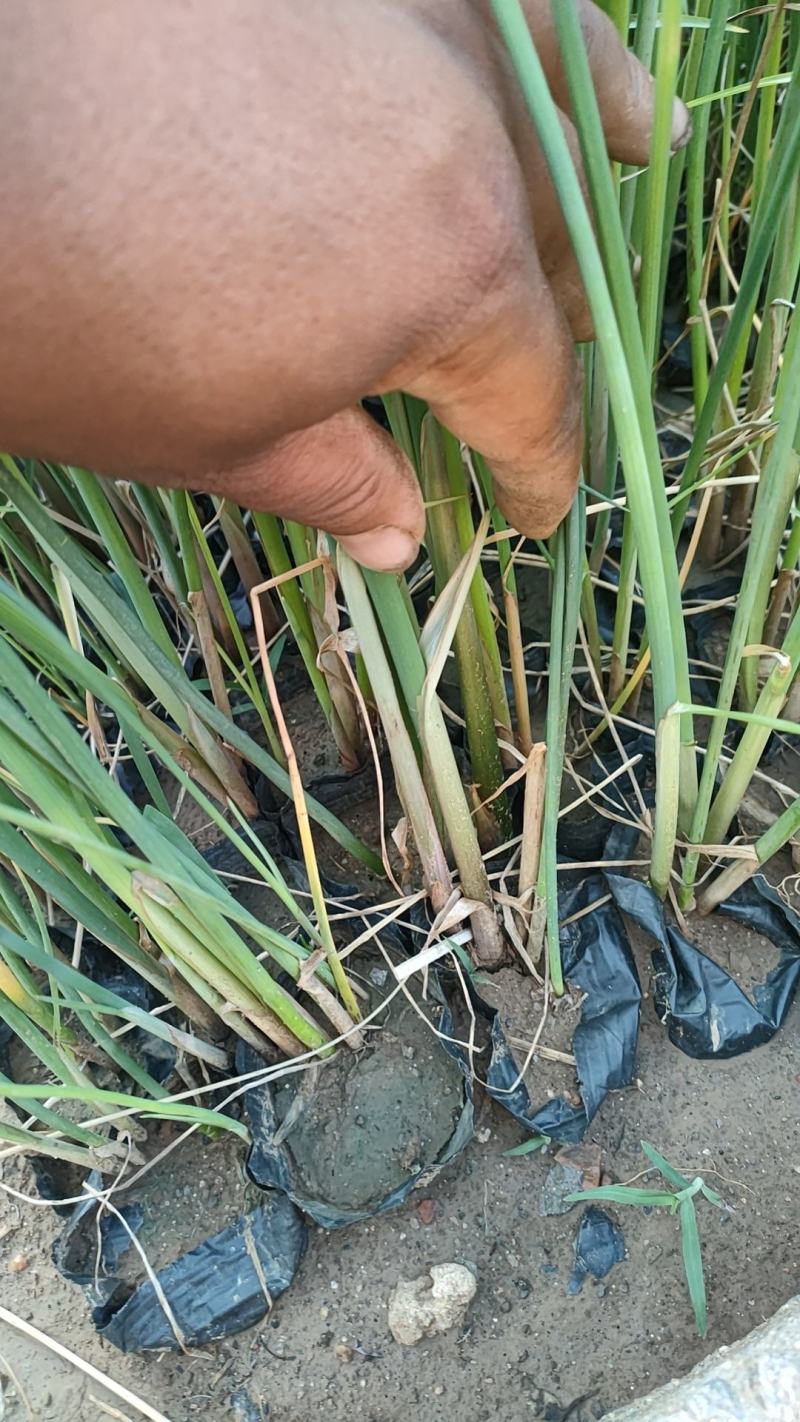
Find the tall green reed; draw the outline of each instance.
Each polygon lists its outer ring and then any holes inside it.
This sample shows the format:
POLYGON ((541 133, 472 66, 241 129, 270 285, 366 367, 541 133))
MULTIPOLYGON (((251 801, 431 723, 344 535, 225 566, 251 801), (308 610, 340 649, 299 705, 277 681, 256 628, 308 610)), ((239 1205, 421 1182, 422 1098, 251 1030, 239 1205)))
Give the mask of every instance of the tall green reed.
MULTIPOLYGON (((542 844, 525 861, 538 864, 535 891, 526 909, 533 949, 546 931, 548 974, 556 992, 563 988, 559 949, 557 832, 564 764, 588 738, 596 746, 608 716, 599 703, 594 725, 570 731, 585 668, 574 652, 580 631, 614 716, 655 732, 656 792, 649 832, 650 879, 662 897, 673 889, 688 906, 705 848, 723 839, 795 680, 798 442, 800 371, 795 303, 800 262, 800 64, 797 27, 782 0, 762 15, 739 14, 730 3, 609 0, 604 8, 655 76, 655 115, 649 167, 640 171, 608 162, 575 0, 552 7, 589 191, 588 206, 518 0, 493 0, 494 13, 560 198, 598 334, 585 353, 585 494, 546 550, 534 550, 550 585, 547 696, 533 702, 520 606, 519 573, 531 556, 494 504, 490 472, 478 452, 463 449, 418 401, 396 391, 382 400, 392 432, 419 475, 428 527, 421 562, 406 579, 364 572, 311 529, 215 501, 212 514, 192 495, 110 485, 87 472, 4 459, 0 473, 6 512, 0 520, 0 627, 27 675, 40 679, 103 760, 102 718, 112 712, 148 790, 165 854, 164 769, 225 826, 254 812, 248 764, 285 795, 292 789, 257 659, 233 612, 224 569, 233 564, 246 592, 268 577, 267 637, 290 635, 345 768, 363 764, 376 734, 383 737, 434 911, 444 913, 455 891, 468 899, 476 961, 492 966, 507 952, 483 851, 513 846, 514 783, 535 765, 543 780, 542 844), (711 726, 698 748, 683 594, 719 557, 731 557, 742 578, 711 726), (682 390, 665 393, 662 324, 682 265, 687 366, 682 390), (659 444, 665 419, 679 423, 691 439, 688 458, 676 477, 659 444), (688 103, 695 127, 687 149, 669 152, 674 94, 688 103), (618 579, 613 631, 605 644, 596 596, 615 573, 618 579), (726 731, 745 712, 752 715, 718 788, 726 731), (189 640, 200 649, 205 680, 188 677, 182 659, 189 640), (255 712, 258 734, 244 732, 238 714, 245 704, 255 712), (43 633, 48 620, 68 632, 56 649, 43 633), (346 654, 339 624, 342 599, 350 622, 346 654), (342 677, 342 654, 355 659, 355 678, 342 677), (644 604, 644 634, 633 618, 637 600, 644 604)), ((147 924, 183 987, 214 1014, 204 973, 235 966, 244 1032, 255 1026, 247 1006, 292 1011, 241 955, 239 930, 251 932, 228 902, 214 921, 225 950, 200 960, 186 949, 200 910, 184 898, 187 848, 181 844, 178 903, 152 885, 156 843, 133 841, 147 866, 139 879, 95 822, 102 797, 59 779, 34 802, 7 778, 0 799, 0 837, 33 813, 47 826, 34 841, 25 829, 25 872, 38 885, 56 882, 63 899, 163 982, 163 965, 140 950, 134 924, 147 924), (65 842, 58 815, 81 808, 65 842)), ((380 870, 380 861, 331 812, 308 796, 310 817, 350 853, 380 870)), ((45 746, 25 745, 22 723, 10 716, 5 750, 21 745, 26 772, 41 775, 45 746)), ((298 970, 297 950, 272 941, 284 971, 298 970)), ((294 915, 309 952, 319 947, 313 924, 294 915)), ((244 832, 237 840, 264 865, 244 832)))

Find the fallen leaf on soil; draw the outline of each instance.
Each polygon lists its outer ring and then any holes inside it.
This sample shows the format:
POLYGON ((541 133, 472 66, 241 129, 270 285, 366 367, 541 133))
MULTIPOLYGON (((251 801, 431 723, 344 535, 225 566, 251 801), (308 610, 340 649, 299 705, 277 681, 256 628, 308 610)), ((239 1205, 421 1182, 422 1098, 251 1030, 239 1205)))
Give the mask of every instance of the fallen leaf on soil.
POLYGON ((582 1189, 596 1189, 600 1183, 602 1169, 601 1164, 601 1151, 599 1145, 587 1143, 579 1143, 562 1147, 555 1155, 555 1160, 562 1165, 581 1171, 582 1177, 582 1189))

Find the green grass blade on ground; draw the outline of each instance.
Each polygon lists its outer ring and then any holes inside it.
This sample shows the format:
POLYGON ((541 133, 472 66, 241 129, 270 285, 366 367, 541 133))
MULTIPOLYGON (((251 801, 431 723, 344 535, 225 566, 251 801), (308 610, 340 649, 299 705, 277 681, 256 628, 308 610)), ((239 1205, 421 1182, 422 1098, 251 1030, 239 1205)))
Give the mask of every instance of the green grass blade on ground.
POLYGON ((686 1278, 698 1332, 701 1338, 705 1338, 708 1330, 708 1321, 705 1283, 700 1242, 694 1201, 690 1196, 681 1200, 679 1207, 683 1256, 686 1278))

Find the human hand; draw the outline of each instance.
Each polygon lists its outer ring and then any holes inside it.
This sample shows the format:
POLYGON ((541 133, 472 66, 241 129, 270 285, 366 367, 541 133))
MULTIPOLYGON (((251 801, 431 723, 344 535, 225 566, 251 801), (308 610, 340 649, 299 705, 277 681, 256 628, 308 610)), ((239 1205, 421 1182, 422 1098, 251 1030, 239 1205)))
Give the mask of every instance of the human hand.
MULTIPOLYGON (((559 523, 574 495, 580 452, 580 382, 572 342, 592 335, 579 273, 543 157, 485 0, 234 0, 141 0, 135 7, 110 0, 25 0, 4 17, 5 74, 0 91, 0 161, 5 183, 0 219, 0 447, 152 483, 204 489, 330 531, 361 563, 384 570, 409 565, 425 527, 417 482, 403 455, 357 405, 363 396, 399 388, 426 399, 445 426, 487 456, 508 521, 525 533, 544 537, 559 523)), ((577 0, 610 155, 629 164, 647 162, 652 118, 652 81, 590 0, 577 0)), ((548 0, 524 0, 526 15, 573 152, 578 153, 548 0)), ((673 145, 688 137, 688 114, 676 103, 673 145)))

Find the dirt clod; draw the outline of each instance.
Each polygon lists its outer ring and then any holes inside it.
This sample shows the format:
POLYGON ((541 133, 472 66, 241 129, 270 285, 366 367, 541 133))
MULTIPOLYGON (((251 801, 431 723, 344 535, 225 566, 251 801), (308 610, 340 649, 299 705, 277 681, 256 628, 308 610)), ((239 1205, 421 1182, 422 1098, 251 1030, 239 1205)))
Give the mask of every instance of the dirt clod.
POLYGON ((437 1333, 444 1333, 461 1322, 476 1291, 477 1281, 474 1273, 463 1265, 450 1263, 431 1267, 429 1276, 422 1275, 413 1280, 399 1280, 389 1299, 388 1314, 389 1328, 396 1342, 410 1346, 437 1333))
POLYGON ((425 1198, 418 1203, 417 1208, 417 1214, 420 1221, 423 1225, 428 1226, 434 1222, 436 1215, 436 1202, 430 1198, 425 1198))

